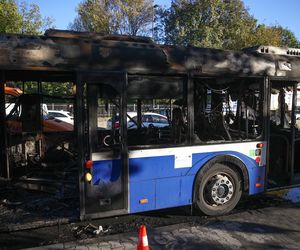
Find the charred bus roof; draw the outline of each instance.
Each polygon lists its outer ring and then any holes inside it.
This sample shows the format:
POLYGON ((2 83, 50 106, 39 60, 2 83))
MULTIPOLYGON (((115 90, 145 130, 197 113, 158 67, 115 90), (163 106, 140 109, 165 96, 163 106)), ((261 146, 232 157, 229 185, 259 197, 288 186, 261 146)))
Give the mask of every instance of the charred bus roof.
POLYGON ((201 76, 220 75, 243 76, 270 76, 296 78, 300 79, 300 49, 280 48, 269 46, 261 46, 245 49, 241 51, 232 51, 215 49, 191 47, 178 47, 155 44, 150 38, 118 35, 108 35, 99 33, 79 32, 55 30, 47 30, 44 36, 29 36, 14 34, 0 34, 0 70, 24 70, 66 71, 70 72, 79 71, 108 71, 125 71, 131 74, 185 74, 189 73, 201 76))

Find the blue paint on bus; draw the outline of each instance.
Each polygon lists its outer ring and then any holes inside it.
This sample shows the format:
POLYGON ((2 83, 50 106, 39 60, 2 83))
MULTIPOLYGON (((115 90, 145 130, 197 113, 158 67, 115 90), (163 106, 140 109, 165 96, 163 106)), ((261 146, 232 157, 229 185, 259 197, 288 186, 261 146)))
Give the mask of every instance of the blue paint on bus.
POLYGON ((93 176, 92 183, 93 185, 97 185, 101 182, 104 183, 108 183, 115 182, 119 179, 121 172, 121 161, 118 159, 115 159, 111 160, 93 161, 92 176, 93 176))
MULTIPOLYGON (((174 168, 175 159, 174 155, 135 158, 129 158, 129 212, 133 213, 151 210, 187 205, 192 203, 193 195, 193 188, 195 177, 199 170, 210 160, 219 155, 230 155, 239 158, 245 165, 247 169, 249 178, 249 195, 264 192, 265 167, 257 165, 254 159, 238 152, 230 151, 223 151, 221 152, 199 153, 192 154, 192 166, 188 168, 174 168), (148 203, 141 203, 142 199, 147 199, 148 203), (263 185, 257 188, 255 183, 260 183, 263 185)), ((109 184, 115 182, 119 179, 121 171, 121 164, 120 160, 105 160, 101 161, 94 161, 93 170, 93 184, 97 186, 100 182, 109 184)))

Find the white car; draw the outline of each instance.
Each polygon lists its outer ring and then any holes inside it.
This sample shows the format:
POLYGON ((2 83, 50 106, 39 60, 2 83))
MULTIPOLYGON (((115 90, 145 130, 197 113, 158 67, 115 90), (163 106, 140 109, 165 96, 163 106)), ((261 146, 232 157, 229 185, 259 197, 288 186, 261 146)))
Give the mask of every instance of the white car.
POLYGON ((61 120, 62 121, 73 125, 74 123, 74 118, 72 113, 67 111, 59 110, 61 111, 55 110, 48 110, 48 115, 49 117, 53 117, 58 120, 61 120))
MULTIPOLYGON (((142 125, 143 127, 147 127, 150 125, 152 125, 159 128, 169 126, 169 123, 167 117, 157 113, 147 112, 142 114, 142 125)), ((137 114, 136 112, 128 112, 127 115, 127 126, 130 130, 132 128, 136 128, 137 114)), ((117 114, 115 118, 115 128, 119 128, 120 127, 119 118, 119 114, 117 114)), ((107 122, 107 128, 110 129, 112 128, 112 119, 109 119, 107 122)))

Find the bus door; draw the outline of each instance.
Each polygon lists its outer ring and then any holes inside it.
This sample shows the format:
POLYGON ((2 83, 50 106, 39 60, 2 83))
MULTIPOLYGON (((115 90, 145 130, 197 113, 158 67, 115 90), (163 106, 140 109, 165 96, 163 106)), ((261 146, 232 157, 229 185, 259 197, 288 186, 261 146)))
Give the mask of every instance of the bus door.
POLYGON ((296 183, 296 172, 300 173, 299 169, 297 167, 297 163, 299 166, 300 160, 296 156, 300 154, 300 150, 297 150, 297 145, 300 146, 300 135, 297 128, 298 124, 295 116, 297 97, 297 83, 293 81, 271 81, 270 116, 270 136, 269 159, 268 182, 268 187, 272 188, 288 186, 296 183))
POLYGON ((81 218, 104 217, 124 214, 128 212, 127 195, 128 164, 126 136, 126 93, 125 86, 126 78, 118 76, 112 77, 111 76, 105 77, 101 76, 97 81, 94 80, 86 83, 86 97, 88 124, 87 123, 88 133, 88 149, 84 171, 84 214, 81 214, 81 218))

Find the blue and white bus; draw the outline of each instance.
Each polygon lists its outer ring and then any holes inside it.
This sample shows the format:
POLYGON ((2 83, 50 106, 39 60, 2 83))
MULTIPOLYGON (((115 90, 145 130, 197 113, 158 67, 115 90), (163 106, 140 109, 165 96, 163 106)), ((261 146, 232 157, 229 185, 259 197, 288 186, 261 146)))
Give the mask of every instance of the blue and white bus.
MULTIPOLYGON (((207 215, 219 215, 231 211, 239 201, 242 195, 254 195, 271 189, 300 184, 300 168, 299 125, 295 115, 299 105, 297 97, 300 80, 300 49, 279 48, 270 46, 260 46, 238 51, 228 51, 191 47, 187 48, 159 45, 146 38, 50 30, 42 37, 10 35, 2 34, 0 38, 2 52, 0 66, 3 82, 26 80, 42 82, 74 82, 74 137, 79 176, 80 219, 113 216, 188 205, 195 207, 207 215)), ((1 175, 11 169, 2 153, 1 158, 1 175)), ((0 103, 4 103, 4 88, 0 92, 0 103)), ((0 145, 3 152, 7 146, 3 140, 0 145)), ((0 120, 5 120, 5 113, 1 111, 0 120)), ((1 138, 6 125, 1 124, 1 138)))
MULTIPOLYGON (((119 214, 134 213, 187 205, 194 206, 206 215, 219 215, 231 211, 239 201, 242 194, 253 195, 263 192, 269 189, 298 184, 297 177, 300 173, 297 155, 297 121, 294 113, 299 80, 288 75, 295 70, 299 73, 297 68, 299 57, 289 55, 285 49, 269 47, 260 47, 237 53, 193 48, 186 51, 185 68, 190 63, 194 69, 189 72, 130 72, 126 71, 115 79, 110 75, 96 81, 83 83, 86 90, 86 115, 88 119, 89 136, 86 141, 87 151, 86 166, 83 171, 85 178, 83 186, 82 218, 109 216, 119 214), (143 122, 149 103, 164 104, 168 125, 162 127, 143 122), (108 129, 104 126, 107 118, 113 120, 114 114, 120 114, 119 124, 108 129), (133 104, 137 107, 137 119, 130 119, 128 112, 133 104), (136 124, 133 129, 128 128, 127 122, 136 124), (105 103, 107 110, 99 109, 105 103), (278 104, 273 104, 274 97, 278 104), (286 109, 287 104, 291 109, 286 109)), ((164 51, 178 55, 171 48, 159 47, 164 51)))

